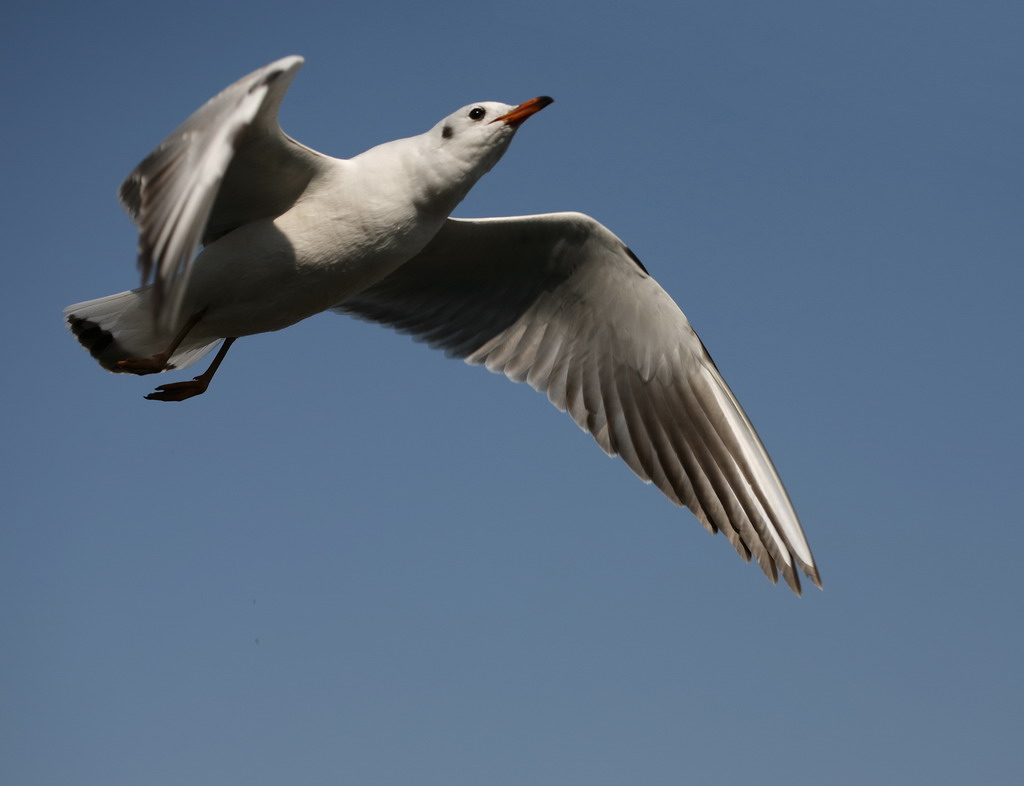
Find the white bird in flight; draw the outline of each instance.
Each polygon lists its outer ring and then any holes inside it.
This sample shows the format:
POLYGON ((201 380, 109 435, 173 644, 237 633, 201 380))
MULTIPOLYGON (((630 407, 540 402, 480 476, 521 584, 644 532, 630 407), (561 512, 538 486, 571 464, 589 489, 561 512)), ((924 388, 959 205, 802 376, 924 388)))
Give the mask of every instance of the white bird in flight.
POLYGON ((384 143, 346 161, 318 153, 282 133, 277 117, 282 98, 304 59, 291 55, 268 65, 235 82, 195 112, 131 173, 119 190, 121 202, 138 226, 141 288, 68 306, 65 319, 80 342, 108 371, 147 374, 188 367, 223 340, 209 369, 192 380, 161 385, 146 398, 176 402, 203 393, 236 338, 283 328, 328 309, 391 326, 451 355, 530 384, 592 436, 608 455, 619 455, 642 480, 653 483, 675 504, 688 507, 711 533, 721 530, 745 560, 753 556, 773 583, 779 572, 799 594, 798 567, 820 587, 820 577, 793 506, 759 437, 683 313, 623 242, 599 222, 579 212, 467 220, 448 217, 477 181, 499 161, 523 121, 553 102, 545 96, 514 105, 483 101, 459 109, 419 136, 384 143))

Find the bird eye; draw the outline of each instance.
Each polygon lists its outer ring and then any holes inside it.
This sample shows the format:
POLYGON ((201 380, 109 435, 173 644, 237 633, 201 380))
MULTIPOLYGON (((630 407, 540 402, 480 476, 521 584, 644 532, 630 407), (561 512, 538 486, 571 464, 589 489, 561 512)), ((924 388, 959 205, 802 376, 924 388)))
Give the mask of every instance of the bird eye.
POLYGON ((475 120, 479 120, 483 118, 486 114, 485 110, 481 107, 475 107, 471 109, 468 115, 470 119, 475 120))

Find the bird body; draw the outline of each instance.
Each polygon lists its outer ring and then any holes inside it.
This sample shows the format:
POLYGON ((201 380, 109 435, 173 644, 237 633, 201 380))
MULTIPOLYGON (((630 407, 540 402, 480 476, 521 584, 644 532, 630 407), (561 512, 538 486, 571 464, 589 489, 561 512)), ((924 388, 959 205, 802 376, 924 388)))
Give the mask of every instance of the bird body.
MULTIPOLYGON (((154 286, 116 295, 122 329, 99 361, 111 371, 121 371, 124 359, 156 355, 180 329, 191 314, 204 313, 167 359, 166 369, 190 366, 221 339, 278 330, 323 311, 380 280, 421 251, 476 182, 505 153, 516 127, 503 124, 471 139, 465 129, 466 113, 480 107, 492 121, 516 107, 489 101, 461 109, 424 134, 380 144, 348 160, 329 157, 298 144, 265 121, 281 102, 270 98, 282 92, 303 61, 287 57, 239 81, 267 89, 269 96, 249 127, 243 128, 230 146, 248 145, 249 166, 263 166, 263 156, 278 160, 275 169, 285 172, 296 166, 308 170, 286 202, 266 197, 279 189, 232 160, 220 183, 172 182, 172 187, 215 190, 210 226, 249 198, 246 189, 254 183, 261 203, 214 232, 196 258, 175 260, 174 303, 164 307, 159 268, 154 286)), ((145 190, 164 176, 161 155, 168 151, 189 154, 210 126, 178 131, 128 178, 121 193, 131 213, 145 190)), ((109 308, 111 301, 103 299, 72 305, 66 312, 89 322, 96 309, 109 308)), ((233 90, 233 86, 199 110, 199 114, 233 90)), ((470 121, 470 127, 478 132, 480 121, 470 121)))
POLYGON ((467 220, 448 217, 475 184, 500 159, 523 121, 552 102, 544 96, 517 105, 483 102, 462 107, 419 136, 384 143, 346 161, 315 152, 282 133, 276 119, 281 100, 303 59, 290 56, 251 73, 207 102, 137 167, 121 187, 121 201, 139 226, 142 287, 66 308, 66 319, 80 342, 110 371, 145 374, 185 367, 224 340, 210 368, 192 381, 164 384, 146 398, 177 402, 204 392, 235 338, 283 328, 328 309, 391 326, 459 358, 532 385, 589 432, 608 455, 619 455, 644 481, 653 483, 676 504, 688 506, 710 532, 722 531, 745 560, 753 556, 773 581, 779 573, 799 592, 798 568, 821 583, 797 516, 761 441, 682 311, 620 239, 594 219, 578 213, 467 220))

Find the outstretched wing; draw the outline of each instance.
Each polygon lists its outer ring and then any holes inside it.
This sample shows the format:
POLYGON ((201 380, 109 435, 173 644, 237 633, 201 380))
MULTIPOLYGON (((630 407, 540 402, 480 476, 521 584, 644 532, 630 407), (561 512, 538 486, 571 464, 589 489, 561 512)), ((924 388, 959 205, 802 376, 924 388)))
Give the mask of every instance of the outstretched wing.
POLYGON ((277 122, 278 109, 288 86, 303 63, 302 57, 290 56, 267 65, 232 84, 197 110, 145 159, 126 179, 118 191, 121 202, 140 230, 138 260, 143 285, 152 282, 155 317, 164 327, 172 327, 177 318, 193 260, 201 243, 209 243, 247 221, 282 214, 296 201, 314 175, 329 159, 286 136, 277 122))
POLYGON ((608 455, 620 455, 639 477, 654 484, 676 504, 687 506, 710 532, 722 531, 745 560, 753 556, 773 582, 779 570, 796 593, 800 591, 797 565, 820 587, 819 575, 792 504, 756 432, 681 310, 622 242, 600 223, 582 214, 564 213, 523 217, 449 221, 423 252, 379 283, 338 305, 334 310, 392 326, 452 355, 531 385, 588 431, 608 455))

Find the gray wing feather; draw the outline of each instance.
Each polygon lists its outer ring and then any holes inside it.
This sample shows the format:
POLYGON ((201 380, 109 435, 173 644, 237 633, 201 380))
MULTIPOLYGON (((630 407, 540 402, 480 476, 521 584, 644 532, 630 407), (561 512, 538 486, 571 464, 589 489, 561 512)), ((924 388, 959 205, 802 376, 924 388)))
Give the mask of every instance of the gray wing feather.
POLYGON ((294 203, 318 169, 320 155, 282 133, 276 115, 288 86, 304 60, 294 55, 269 64, 232 84, 197 110, 162 143, 130 174, 118 191, 121 203, 139 228, 138 262, 144 286, 152 281, 154 317, 167 328, 176 321, 194 257, 201 244, 209 243, 247 221, 279 215, 294 203))
POLYGON ((596 221, 581 214, 566 213, 501 219, 450 220, 423 252, 381 282, 338 305, 335 310, 394 327, 466 361, 530 384, 593 436, 605 453, 619 455, 642 480, 654 483, 673 503, 688 507, 709 532, 721 530, 744 559, 754 558, 774 582, 780 572, 795 592, 801 590, 796 566, 820 586, 820 577, 791 502, 756 432, 681 310, 618 238, 596 221))

